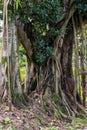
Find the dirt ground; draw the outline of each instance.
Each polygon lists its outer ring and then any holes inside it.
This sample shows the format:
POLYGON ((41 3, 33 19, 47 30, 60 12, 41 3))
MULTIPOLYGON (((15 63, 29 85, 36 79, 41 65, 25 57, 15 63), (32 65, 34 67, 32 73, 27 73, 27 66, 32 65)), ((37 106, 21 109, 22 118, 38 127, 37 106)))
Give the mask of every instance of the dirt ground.
POLYGON ((87 130, 85 127, 81 127, 80 125, 80 129, 79 128, 75 129, 70 126, 70 124, 68 124, 68 121, 66 126, 66 122, 60 121, 62 120, 57 120, 57 118, 52 114, 48 111, 47 111, 44 109, 41 101, 40 98, 32 99, 34 98, 29 98, 30 101, 29 101, 28 105, 22 108, 20 108, 12 106, 12 111, 9 111, 9 108, 6 102, 2 104, 0 104, 0 130, 82 130, 87 130))
POLYGON ((29 103, 28 106, 22 107, 24 108, 19 108, 12 106, 12 111, 9 111, 9 107, 8 107, 7 103, 0 104, 0 130, 50 130, 52 128, 54 130, 62 130, 66 129, 64 127, 64 123, 62 121, 58 121, 52 114, 49 113, 51 112, 44 110, 44 109, 40 100, 40 98, 35 99, 31 98, 29 103))

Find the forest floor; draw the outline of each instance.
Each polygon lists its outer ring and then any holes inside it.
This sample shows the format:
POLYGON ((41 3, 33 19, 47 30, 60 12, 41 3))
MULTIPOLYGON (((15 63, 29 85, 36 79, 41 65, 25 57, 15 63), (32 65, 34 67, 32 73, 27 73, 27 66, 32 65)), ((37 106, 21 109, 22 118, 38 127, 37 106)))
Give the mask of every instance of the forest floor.
POLYGON ((12 111, 9 111, 9 108, 6 102, 0 105, 0 130, 87 130, 87 119, 79 119, 81 118, 74 119, 74 123, 72 124, 71 124, 68 122, 63 122, 63 120, 59 120, 54 116, 49 112, 51 111, 46 111, 42 104, 40 97, 36 98, 29 98, 29 102, 28 106, 26 106, 22 108, 18 109, 20 108, 12 106, 12 111))

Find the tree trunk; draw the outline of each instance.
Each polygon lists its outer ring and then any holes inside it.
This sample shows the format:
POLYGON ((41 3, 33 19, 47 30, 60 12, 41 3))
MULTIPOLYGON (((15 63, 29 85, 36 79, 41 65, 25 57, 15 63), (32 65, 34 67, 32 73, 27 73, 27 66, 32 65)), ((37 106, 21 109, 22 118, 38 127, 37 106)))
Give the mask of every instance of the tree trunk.
POLYGON ((85 59, 85 53, 86 39, 85 31, 84 24, 82 18, 81 14, 80 16, 79 14, 79 18, 81 29, 81 35, 82 39, 81 43, 82 41, 81 50, 81 57, 80 55, 81 59, 80 61, 81 63, 82 76, 81 74, 82 78, 82 88, 83 94, 82 92, 83 100, 83 104, 85 108, 86 106, 86 90, 87 92, 86 87, 86 76, 83 72, 85 71, 85 67, 84 63, 85 59))
POLYGON ((12 22, 12 37, 11 52, 11 61, 10 65, 11 63, 10 71, 12 71, 11 76, 11 84, 12 88, 11 86, 12 95, 13 99, 12 97, 14 103, 17 102, 18 104, 16 105, 21 105, 19 104, 23 103, 24 99, 22 88, 21 81, 20 83, 20 78, 19 63, 19 42, 17 33, 17 29, 14 22, 13 24, 12 22))
POLYGON ((11 96, 10 85, 10 81, 9 66, 9 56, 10 58, 9 49, 9 43, 8 28, 9 28, 8 21, 8 1, 5 0, 3 4, 3 37, 2 52, 2 63, 3 67, 2 65, 4 71, 5 81, 4 86, 5 84, 5 90, 7 90, 7 95, 5 96, 8 96, 8 103, 10 110, 11 108, 11 96))
POLYGON ((69 31, 67 35, 65 35, 62 49, 61 63, 63 75, 62 73, 62 89, 69 99, 70 101, 71 99, 71 105, 74 111, 75 108, 76 110, 76 92, 77 94, 76 86, 76 82, 72 74, 72 59, 73 45, 74 41, 73 40, 74 36, 73 38, 73 29, 69 30, 67 31, 69 31))

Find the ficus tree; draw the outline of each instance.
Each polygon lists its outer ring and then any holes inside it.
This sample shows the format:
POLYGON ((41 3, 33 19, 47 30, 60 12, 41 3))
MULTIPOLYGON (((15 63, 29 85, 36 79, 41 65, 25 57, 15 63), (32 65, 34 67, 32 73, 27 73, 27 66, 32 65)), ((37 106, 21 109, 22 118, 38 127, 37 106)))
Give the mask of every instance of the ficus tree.
MULTIPOLYGON (((58 105, 62 104, 62 105, 66 111, 66 113, 69 117, 75 115, 73 114, 78 114, 79 111, 82 110, 86 112, 83 108, 79 93, 78 92, 78 88, 77 79, 78 73, 79 72, 75 71, 75 76, 74 78, 73 69, 73 52, 78 59, 77 55, 78 47, 77 41, 78 42, 77 36, 80 29, 81 27, 80 35, 84 40, 84 32, 83 25, 86 21, 87 6, 87 2, 86 1, 78 0, 66 0, 68 1, 62 0, 36 0, 38 1, 32 0, 24 0, 26 1, 20 0, 15 0, 17 1, 11 0, 13 1, 9 1, 7 8, 8 12, 8 22, 7 24, 11 31, 12 32, 8 35, 8 30, 3 30, 7 31, 6 36, 7 38, 7 35, 12 38, 10 39, 9 43, 11 43, 11 53, 7 58, 6 63, 8 60, 8 69, 11 71, 13 67, 13 74, 7 74, 11 77, 10 78, 9 82, 11 83, 10 87, 12 91, 9 93, 13 92, 11 96, 11 97, 17 93, 22 95, 24 94, 28 95, 34 90, 39 93, 45 94, 46 90, 50 91, 51 93, 51 99, 55 94, 59 100, 58 104, 55 106, 59 109, 58 105), (24 54, 26 57, 26 79, 22 90, 22 86, 20 82, 19 65, 19 47, 21 43, 25 51, 24 54), (11 29, 10 27, 10 23, 11 25, 11 29), (75 45, 75 49, 74 48, 75 45)), ((75 58, 75 70, 77 70, 77 61, 75 58)), ((68 117, 61 112, 60 112, 61 116, 68 117)), ((15 102, 15 98, 13 98, 13 102, 15 102)), ((84 65, 82 64, 83 68, 84 68, 84 65)), ((81 78, 84 79, 84 77, 81 78)), ((9 38, 7 41, 8 42, 9 38)), ((85 71, 84 69, 82 70, 85 71)))

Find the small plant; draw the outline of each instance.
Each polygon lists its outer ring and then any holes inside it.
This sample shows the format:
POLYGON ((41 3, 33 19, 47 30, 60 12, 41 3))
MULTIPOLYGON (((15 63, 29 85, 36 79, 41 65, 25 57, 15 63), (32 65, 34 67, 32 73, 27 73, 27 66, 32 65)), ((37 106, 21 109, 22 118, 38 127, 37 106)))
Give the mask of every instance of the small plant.
POLYGON ((53 100, 55 103, 59 102, 59 99, 56 95, 55 97, 54 95, 53 100))
POLYGON ((55 127, 51 127, 47 130, 57 130, 59 129, 55 127))
POLYGON ((37 114, 35 117, 37 122, 41 123, 41 120, 39 116, 37 114))
POLYGON ((0 124, 0 130, 4 129, 3 128, 3 124, 1 122, 0 124))
POLYGON ((61 120, 61 115, 59 114, 56 115, 57 120, 61 120))
POLYGON ((3 120, 3 124, 6 124, 4 125, 8 124, 12 124, 12 120, 8 117, 7 117, 3 120))
POLYGON ((7 130, 16 130, 13 125, 12 125, 8 127, 7 130))

